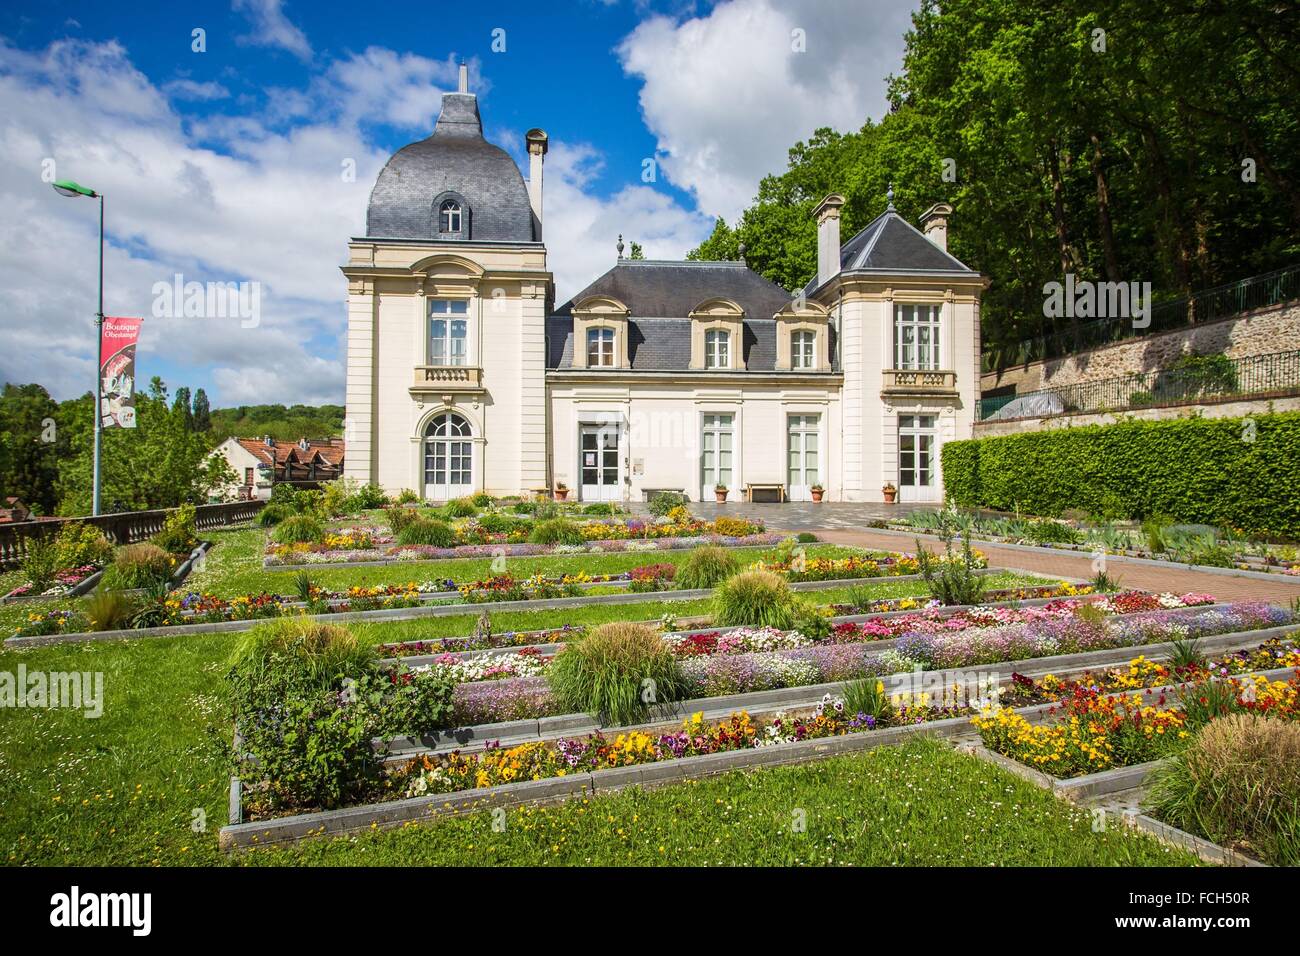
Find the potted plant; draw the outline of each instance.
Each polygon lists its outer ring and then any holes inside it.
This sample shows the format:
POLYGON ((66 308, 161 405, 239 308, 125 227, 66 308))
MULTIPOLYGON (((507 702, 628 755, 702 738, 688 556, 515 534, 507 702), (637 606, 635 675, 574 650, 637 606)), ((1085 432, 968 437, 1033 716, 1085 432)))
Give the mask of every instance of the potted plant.
POLYGON ((716 484, 714 490, 717 503, 725 503, 727 499, 729 489, 726 485, 720 484, 716 484))
POLYGON ((814 484, 810 489, 811 497, 814 502, 821 502, 824 494, 824 487, 819 484, 814 484))
POLYGON ((897 495, 897 487, 891 482, 887 482, 882 488, 885 503, 894 503, 897 495))
POLYGON ((568 489, 566 484, 563 482, 557 482, 555 486, 554 496, 557 501, 563 501, 567 500, 568 489))

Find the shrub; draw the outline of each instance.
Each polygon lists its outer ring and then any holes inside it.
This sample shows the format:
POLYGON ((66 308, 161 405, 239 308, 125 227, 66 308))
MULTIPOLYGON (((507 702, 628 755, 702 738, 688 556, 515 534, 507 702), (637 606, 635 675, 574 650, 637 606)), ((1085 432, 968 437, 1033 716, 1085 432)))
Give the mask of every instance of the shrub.
POLYGON ((445 521, 417 516, 399 532, 396 539, 398 544, 404 546, 422 545, 443 548, 455 547, 457 543, 455 532, 445 521))
POLYGON ((652 515, 659 517, 667 516, 674 507, 685 507, 689 500, 685 494, 677 492, 661 491, 652 495, 648 503, 648 507, 652 515))
POLYGON ((491 506, 493 502, 492 497, 484 492, 480 492, 471 496, 470 501, 473 506, 477 509, 483 509, 491 506))
POLYGON ((262 527, 273 527, 294 513, 290 507, 281 503, 272 502, 264 506, 258 513, 256 520, 257 524, 262 527))
POLYGON ((383 517, 391 532, 396 536, 413 522, 423 517, 417 509, 400 506, 396 506, 385 509, 383 517))
POLYGON ((268 502, 282 504, 290 507, 294 504, 297 491, 292 484, 287 483, 273 484, 268 502))
POLYGON ((325 494, 321 489, 299 489, 294 491, 292 498, 292 507, 297 514, 319 517, 328 517, 324 504, 325 494))
POLYGON ((794 616, 791 626, 812 641, 823 641, 830 637, 832 630, 831 618, 832 612, 828 607, 817 605, 801 597, 796 597, 794 601, 794 616))
POLYGON ((715 532, 721 536, 742 537, 756 532, 756 525, 744 519, 723 516, 716 519, 713 523, 715 532))
POLYGON ((311 514, 295 514, 286 518, 276 526, 272 534, 274 541, 283 544, 306 543, 319 543, 323 541, 325 533, 325 529, 322 522, 311 514))
POLYGON ((731 576, 718 585, 714 595, 713 622, 719 626, 770 627, 785 630, 790 628, 794 622, 796 609, 794 596, 784 578, 769 571, 753 570, 731 576))
POLYGON ((395 502, 399 506, 418 502, 420 499, 417 493, 413 490, 408 488, 404 488, 397 495, 395 502))
POLYGON ((537 502, 524 500, 516 502, 511 506, 511 510, 517 514, 526 515, 531 515, 535 513, 537 509, 537 502))
POLYGON ((1212 721, 1201 729, 1189 745, 1166 765, 1154 770, 1146 804, 1161 820, 1222 845, 1238 845, 1275 866, 1300 866, 1300 724, 1248 714, 1233 714, 1212 721))
POLYGON ((189 554, 198 543, 196 531, 196 515, 194 506, 187 504, 179 507, 166 517, 162 530, 151 539, 159 547, 171 554, 189 554))
POLYGON ((173 568, 173 559, 167 552, 154 544, 146 542, 121 547, 117 551, 113 563, 105 572, 101 586, 107 590, 145 589, 169 582, 173 568))
POLYGON ((508 534, 528 529, 531 525, 526 519, 518 518, 505 514, 491 512, 481 515, 478 519, 478 526, 489 534, 508 534))
POLYGON ((608 502, 598 502, 585 505, 581 510, 583 515, 594 516, 611 516, 615 514, 616 510, 614 505, 608 502))
POLYGON ((732 554, 723 547, 705 545, 692 549, 681 563, 676 576, 677 585, 684 589, 712 588, 740 570, 740 564, 732 554))
POLYGON ((58 570, 88 566, 103 566, 113 558, 113 547, 105 535, 97 528, 83 522, 70 522, 62 527, 54 540, 55 558, 58 570))
POLYGON ((384 507, 389 504, 389 499, 380 486, 373 483, 366 483, 357 488, 351 495, 348 502, 349 507, 356 511, 376 509, 384 507))
POLYGON ((44 591, 53 583, 55 575, 61 568, 58 557, 58 550, 53 539, 46 536, 28 538, 21 566, 22 572, 36 592, 44 591))
POLYGON ((1080 542, 1084 537, 1081 533, 1069 525, 1062 522, 1048 519, 1034 521, 1029 524, 1028 535, 1031 540, 1039 544, 1064 543, 1072 544, 1080 542))
POLYGON ((556 657, 546 673, 553 694, 564 710, 594 713, 602 722, 628 724, 645 716, 651 703, 675 700, 684 688, 674 655, 659 634, 650 626, 628 622, 611 622, 599 626, 577 640, 570 641, 556 657))
POLYGON ((804 531, 799 533, 796 537, 797 542, 802 543, 814 543, 818 541, 816 533, 804 531))
POLYGON ((581 529, 576 523, 564 518, 552 518, 547 520, 540 521, 533 527, 528 540, 532 543, 543 545, 581 545, 584 541, 581 529))
POLYGON ((1009 511, 1017 506, 1031 514, 1057 515, 1067 508, 1137 520, 1166 514, 1176 521, 1199 522, 1240 529, 1251 535, 1290 538, 1300 536, 1300 497, 1293 492, 1300 483, 1300 412, 1287 412, 1241 419, 1192 417, 1162 421, 1135 420, 945 443, 942 450, 942 469, 947 495, 962 504, 1009 511))
POLYGON ((84 612, 88 621, 88 629, 97 632, 122 629, 128 627, 137 606, 128 596, 117 590, 110 590, 102 584, 86 598, 84 612))

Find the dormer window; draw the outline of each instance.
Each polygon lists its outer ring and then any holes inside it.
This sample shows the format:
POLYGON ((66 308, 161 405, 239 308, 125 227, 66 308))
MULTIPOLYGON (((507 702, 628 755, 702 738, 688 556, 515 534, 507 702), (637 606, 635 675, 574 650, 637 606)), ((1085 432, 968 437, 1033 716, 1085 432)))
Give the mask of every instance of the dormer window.
POLYGON ((712 369, 725 369, 730 367, 730 332, 716 329, 707 331, 705 335, 705 368, 712 369))
POLYGON ((809 370, 815 368, 815 351, 816 333, 810 330, 800 330, 792 333, 791 344, 791 365, 793 369, 809 370))
POLYGON ((439 232, 444 233, 460 233, 462 229, 462 210, 460 204, 451 199, 442 203, 440 210, 439 232))
POLYGON ((615 363, 615 331, 611 328, 592 328, 587 331, 587 367, 613 367, 615 363))

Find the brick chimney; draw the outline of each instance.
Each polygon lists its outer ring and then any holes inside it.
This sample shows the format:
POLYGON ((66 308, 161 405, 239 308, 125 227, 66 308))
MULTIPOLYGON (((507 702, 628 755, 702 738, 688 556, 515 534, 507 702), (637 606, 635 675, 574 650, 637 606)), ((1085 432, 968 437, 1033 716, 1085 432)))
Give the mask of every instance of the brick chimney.
POLYGON ((923 234, 942 250, 947 251, 947 240, 948 220, 952 213, 952 207, 945 203, 936 203, 923 214, 919 220, 923 234))
POLYGON ((836 194, 829 194, 817 207, 814 212, 818 230, 818 256, 817 285, 821 286, 840 271, 840 210, 845 201, 843 196, 836 194))

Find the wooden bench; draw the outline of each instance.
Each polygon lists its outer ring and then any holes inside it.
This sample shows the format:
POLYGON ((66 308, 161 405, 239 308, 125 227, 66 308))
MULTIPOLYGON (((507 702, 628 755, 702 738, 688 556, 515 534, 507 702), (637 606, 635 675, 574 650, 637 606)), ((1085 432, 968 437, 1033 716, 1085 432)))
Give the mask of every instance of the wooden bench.
POLYGON ((745 499, 751 503, 784 503, 786 500, 785 487, 783 483, 746 483, 745 499), (756 498, 756 494, 762 496, 756 498))

